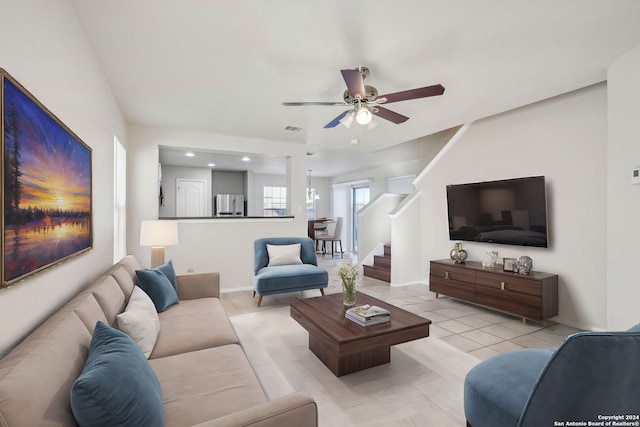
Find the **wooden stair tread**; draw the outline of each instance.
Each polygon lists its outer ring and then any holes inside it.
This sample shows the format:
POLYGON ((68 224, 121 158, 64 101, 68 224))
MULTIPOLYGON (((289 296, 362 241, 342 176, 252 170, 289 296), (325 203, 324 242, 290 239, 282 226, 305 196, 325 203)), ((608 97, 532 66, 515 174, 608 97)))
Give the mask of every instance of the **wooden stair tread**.
POLYGON ((374 264, 372 265, 379 267, 388 267, 390 270, 391 264, 391 258, 390 256, 382 255, 375 255, 374 258, 374 264))
POLYGON ((383 255, 374 255, 374 261, 373 265, 363 265, 363 274, 364 276, 376 279, 390 283, 391 281, 391 244, 383 244, 383 255))
POLYGON ((364 265, 364 275, 368 277, 380 280, 387 282, 390 282, 390 276, 391 272, 390 269, 381 268, 371 265, 364 265))

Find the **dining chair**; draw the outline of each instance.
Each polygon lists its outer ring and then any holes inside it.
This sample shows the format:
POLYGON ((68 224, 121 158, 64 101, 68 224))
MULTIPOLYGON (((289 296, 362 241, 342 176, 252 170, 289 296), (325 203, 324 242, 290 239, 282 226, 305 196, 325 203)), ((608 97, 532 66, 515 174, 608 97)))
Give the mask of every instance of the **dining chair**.
POLYGON ((340 254, 343 258, 343 249, 341 241, 342 227, 343 221, 343 217, 338 217, 335 222, 332 232, 328 231, 332 224, 329 225, 327 235, 316 235, 316 241, 322 242, 322 251, 323 255, 326 254, 326 243, 331 241, 331 254, 333 258, 336 250, 336 243, 338 243, 340 248, 340 254))

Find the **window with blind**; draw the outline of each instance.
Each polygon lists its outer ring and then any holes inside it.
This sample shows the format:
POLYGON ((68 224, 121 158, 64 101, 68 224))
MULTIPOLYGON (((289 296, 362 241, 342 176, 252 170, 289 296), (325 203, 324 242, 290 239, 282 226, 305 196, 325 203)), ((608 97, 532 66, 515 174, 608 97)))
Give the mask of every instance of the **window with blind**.
POLYGON ((127 252, 126 245, 126 150, 118 138, 114 136, 114 225, 113 248, 113 261, 115 263, 125 257, 127 252))
POLYGON ((287 187, 281 187, 265 186, 263 189, 263 216, 286 216, 286 211, 287 200, 286 193, 287 187))

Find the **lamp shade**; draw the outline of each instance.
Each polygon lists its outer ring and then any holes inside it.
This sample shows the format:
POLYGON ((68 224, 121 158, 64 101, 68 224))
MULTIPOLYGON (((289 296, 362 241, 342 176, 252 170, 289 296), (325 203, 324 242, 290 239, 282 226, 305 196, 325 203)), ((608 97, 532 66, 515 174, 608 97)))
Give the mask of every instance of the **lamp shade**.
POLYGON ((340 121, 340 123, 344 125, 347 129, 350 129, 355 117, 355 110, 352 110, 343 117, 340 121))
POLYGON ((178 235, 178 226, 177 221, 165 220, 144 220, 141 222, 140 241, 140 246, 166 246, 179 244, 178 235))

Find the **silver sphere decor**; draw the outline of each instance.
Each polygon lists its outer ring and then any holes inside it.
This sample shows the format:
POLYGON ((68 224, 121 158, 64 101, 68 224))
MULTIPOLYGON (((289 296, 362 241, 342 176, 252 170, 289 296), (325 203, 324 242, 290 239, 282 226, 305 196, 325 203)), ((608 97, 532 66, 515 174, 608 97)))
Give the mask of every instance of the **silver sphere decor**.
POLYGON ((517 273, 523 275, 530 275, 532 272, 532 260, 530 257, 526 256, 520 256, 517 261, 516 270, 517 273))

